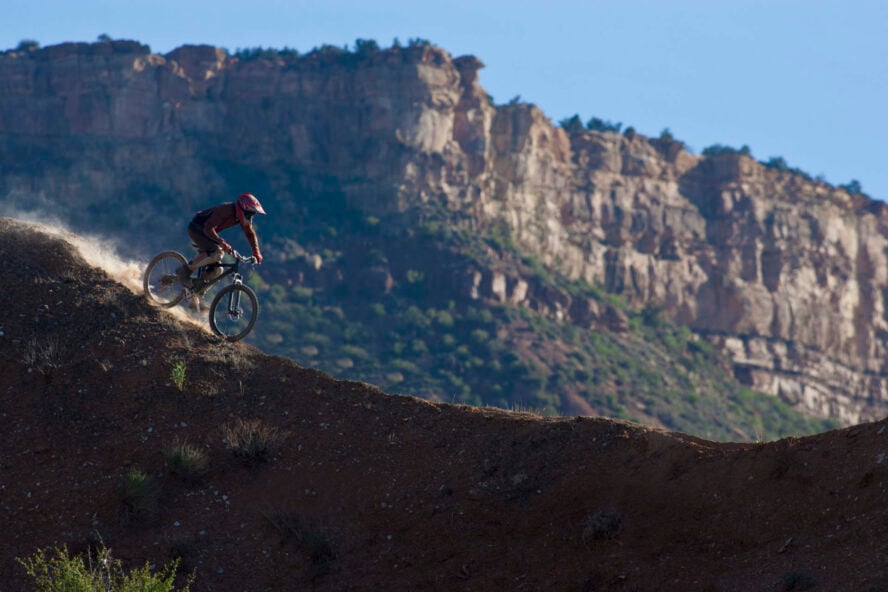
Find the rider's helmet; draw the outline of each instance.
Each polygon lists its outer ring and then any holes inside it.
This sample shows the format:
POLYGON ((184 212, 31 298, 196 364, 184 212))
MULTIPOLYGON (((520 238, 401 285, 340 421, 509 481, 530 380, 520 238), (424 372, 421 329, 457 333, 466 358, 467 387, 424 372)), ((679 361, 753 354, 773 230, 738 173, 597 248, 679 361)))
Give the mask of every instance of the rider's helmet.
POLYGON ((236 207, 236 214, 239 222, 243 223, 245 220, 249 221, 256 213, 263 214, 267 214, 256 197, 249 193, 245 193, 238 196, 235 203, 236 207))

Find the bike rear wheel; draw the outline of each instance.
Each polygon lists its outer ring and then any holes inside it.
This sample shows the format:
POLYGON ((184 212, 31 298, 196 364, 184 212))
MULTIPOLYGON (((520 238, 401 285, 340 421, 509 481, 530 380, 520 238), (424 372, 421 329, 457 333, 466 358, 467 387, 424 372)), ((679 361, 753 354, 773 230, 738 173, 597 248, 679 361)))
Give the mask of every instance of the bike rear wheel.
POLYGON ((173 307, 181 301, 186 294, 177 274, 177 270, 188 262, 184 256, 174 251, 167 251, 159 254, 151 261, 146 269, 143 280, 143 288, 146 299, 150 302, 165 308, 173 307))
POLYGON ((247 335, 252 329, 258 317, 258 299, 252 289, 242 284, 233 284, 224 288, 217 293, 210 306, 209 317, 209 323, 213 332, 229 341, 238 341, 247 335))

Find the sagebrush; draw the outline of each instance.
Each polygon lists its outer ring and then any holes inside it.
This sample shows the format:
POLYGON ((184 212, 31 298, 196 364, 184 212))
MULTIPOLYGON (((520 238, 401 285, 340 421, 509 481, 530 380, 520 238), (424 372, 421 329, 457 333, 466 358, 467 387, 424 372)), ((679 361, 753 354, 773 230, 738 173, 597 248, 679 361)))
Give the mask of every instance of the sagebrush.
POLYGON ((56 548, 48 554, 42 548, 29 558, 18 560, 34 583, 33 592, 189 592, 194 575, 188 576, 182 587, 176 587, 178 560, 173 561, 159 570, 153 570, 147 561, 144 566, 127 571, 121 561, 112 557, 110 549, 102 545, 94 554, 90 552, 86 556, 70 554, 66 546, 56 548))

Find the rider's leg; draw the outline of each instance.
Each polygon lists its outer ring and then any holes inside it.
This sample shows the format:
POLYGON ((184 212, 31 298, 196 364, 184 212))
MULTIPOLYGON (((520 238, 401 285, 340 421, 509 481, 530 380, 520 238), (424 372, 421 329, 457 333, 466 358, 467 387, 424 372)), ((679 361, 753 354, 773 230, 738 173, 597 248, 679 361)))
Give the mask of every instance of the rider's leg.
POLYGON ((193 279, 191 276, 192 272, 206 265, 217 263, 222 259, 223 253, 221 250, 214 250, 212 251, 199 251, 197 255, 189 262, 185 265, 181 266, 177 271, 180 281, 185 287, 190 288, 193 286, 193 279))
MULTIPOLYGON (((220 249, 213 252, 204 254, 204 257, 196 257, 190 265, 196 269, 218 263, 223 258, 223 253, 220 249)), ((201 285, 197 288, 197 293, 202 296, 208 288, 210 283, 222 273, 222 268, 218 266, 213 266, 203 272, 201 285)))
POLYGON ((188 234, 198 253, 188 264, 182 266, 178 271, 178 273, 183 285, 190 288, 192 285, 191 275, 193 271, 199 268, 212 263, 217 263, 221 260, 223 253, 220 247, 213 241, 197 226, 192 222, 188 228, 188 234))
POLYGON ((188 267, 192 271, 204 266, 217 263, 222 260, 223 254, 222 249, 218 249, 211 251, 202 251, 189 262, 188 267))

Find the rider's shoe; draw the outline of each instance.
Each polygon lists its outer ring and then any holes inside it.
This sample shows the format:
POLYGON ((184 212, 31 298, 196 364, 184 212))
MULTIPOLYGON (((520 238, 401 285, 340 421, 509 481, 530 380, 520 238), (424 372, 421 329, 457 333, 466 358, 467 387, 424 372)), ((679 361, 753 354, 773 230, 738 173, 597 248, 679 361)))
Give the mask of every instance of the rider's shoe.
POLYGON ((189 269, 187 265, 182 265, 177 269, 176 274, 181 284, 186 288, 191 288, 192 286, 191 270, 189 269))

